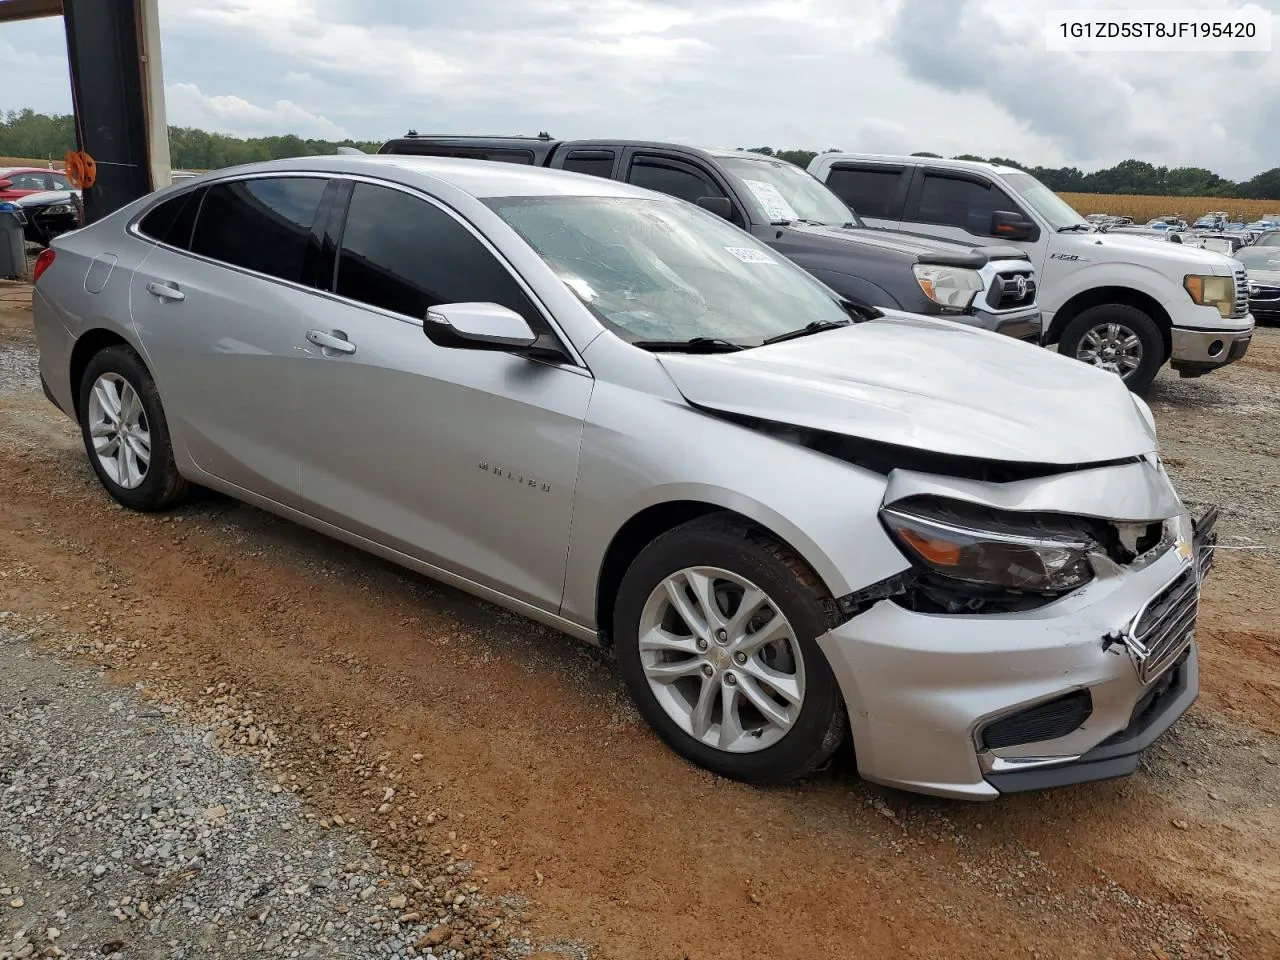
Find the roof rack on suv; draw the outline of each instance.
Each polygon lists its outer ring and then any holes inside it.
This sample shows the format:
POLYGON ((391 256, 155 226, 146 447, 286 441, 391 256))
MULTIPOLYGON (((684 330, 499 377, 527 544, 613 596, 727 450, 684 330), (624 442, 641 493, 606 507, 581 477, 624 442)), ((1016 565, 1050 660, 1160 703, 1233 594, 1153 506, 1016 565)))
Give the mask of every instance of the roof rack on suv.
MULTIPOLYGON (((549 133, 545 131, 540 131, 536 136, 516 135, 496 135, 473 138, 491 140, 495 139, 506 140, 530 140, 549 141, 553 139, 549 133)), ((438 136, 446 138, 453 138, 453 135, 438 135, 422 134, 411 128, 405 135, 405 138, 424 138, 432 136, 438 136)), ((467 138, 472 138, 469 134, 467 138)))

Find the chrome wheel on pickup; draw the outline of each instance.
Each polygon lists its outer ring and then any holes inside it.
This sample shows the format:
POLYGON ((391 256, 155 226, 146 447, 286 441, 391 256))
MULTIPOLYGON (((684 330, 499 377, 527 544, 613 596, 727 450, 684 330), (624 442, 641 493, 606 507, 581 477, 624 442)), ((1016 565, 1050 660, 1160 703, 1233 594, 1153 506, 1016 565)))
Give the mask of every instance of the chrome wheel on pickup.
POLYGON ((1141 340, 1133 330, 1121 323, 1106 323, 1095 326, 1086 332, 1076 352, 1077 359, 1125 377, 1139 368, 1143 355, 1141 340))
POLYGON ((1119 376, 1134 393, 1141 393, 1146 391, 1165 359, 1166 349, 1165 340, 1156 324, 1149 315, 1136 307, 1125 304, 1104 304, 1084 310, 1070 321, 1062 332, 1059 344, 1060 353, 1119 376))
POLYGON ((690 760, 723 775, 752 782, 786 782, 808 774, 828 761, 847 732, 844 708, 832 671, 816 641, 830 627, 822 600, 829 595, 816 575, 788 547, 730 514, 715 514, 688 522, 655 538, 633 561, 622 580, 612 618, 614 641, 623 675, 641 713, 667 743, 690 760))

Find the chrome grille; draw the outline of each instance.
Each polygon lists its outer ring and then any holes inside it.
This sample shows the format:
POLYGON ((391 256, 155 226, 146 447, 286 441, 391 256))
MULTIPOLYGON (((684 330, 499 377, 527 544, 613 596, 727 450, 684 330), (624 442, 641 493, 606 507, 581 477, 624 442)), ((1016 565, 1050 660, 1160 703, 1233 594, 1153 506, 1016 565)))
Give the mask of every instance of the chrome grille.
POLYGON ((1280 301, 1280 287, 1262 284, 1250 284, 1250 300, 1254 302, 1263 301, 1280 301))
POLYGON ((987 303, 993 310, 1011 310, 1026 307, 1036 303, 1037 285, 1032 272, 1028 270, 1014 273, 1002 273, 996 275, 987 293, 987 303))
POLYGON ((1127 632, 1126 644, 1135 658, 1140 678, 1145 682, 1157 676, 1189 643, 1197 620, 1200 576, 1197 565, 1189 566, 1150 600, 1133 620, 1127 632))
POLYGON ((1249 286, 1246 270, 1241 268, 1235 271, 1235 302, 1232 317, 1241 318, 1248 314, 1249 286))

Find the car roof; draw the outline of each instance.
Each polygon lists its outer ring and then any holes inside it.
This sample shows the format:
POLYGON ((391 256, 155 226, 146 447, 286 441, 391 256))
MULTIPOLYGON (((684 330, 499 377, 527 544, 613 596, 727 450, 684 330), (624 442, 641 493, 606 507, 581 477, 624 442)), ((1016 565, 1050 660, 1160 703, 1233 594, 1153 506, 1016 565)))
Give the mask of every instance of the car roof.
POLYGON ((442 182, 477 198, 525 196, 573 196, 654 198, 654 193, 622 183, 594 176, 526 165, 469 159, 392 154, 321 156, 271 161, 218 171, 213 180, 235 175, 277 172, 319 172, 333 174, 364 175, 411 185, 422 185, 423 180, 442 182))
POLYGON ((43 167, 25 166, 12 166, 8 167, 0 167, 0 176, 6 176, 17 173, 49 173, 63 175, 62 171, 43 167))

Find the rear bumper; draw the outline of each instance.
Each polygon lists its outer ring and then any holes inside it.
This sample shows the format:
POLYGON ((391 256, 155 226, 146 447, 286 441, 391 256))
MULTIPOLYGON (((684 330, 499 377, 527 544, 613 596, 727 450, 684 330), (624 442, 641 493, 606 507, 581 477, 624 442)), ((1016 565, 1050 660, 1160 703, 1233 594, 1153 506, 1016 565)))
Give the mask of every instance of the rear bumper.
POLYGON ((1204 329, 1176 327, 1171 330, 1171 366, 1185 376, 1198 376, 1238 360, 1246 354, 1254 331, 1254 318, 1250 315, 1245 326, 1233 329, 1204 329))

